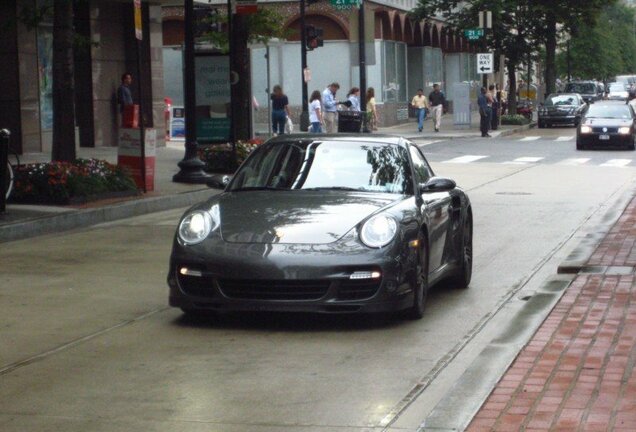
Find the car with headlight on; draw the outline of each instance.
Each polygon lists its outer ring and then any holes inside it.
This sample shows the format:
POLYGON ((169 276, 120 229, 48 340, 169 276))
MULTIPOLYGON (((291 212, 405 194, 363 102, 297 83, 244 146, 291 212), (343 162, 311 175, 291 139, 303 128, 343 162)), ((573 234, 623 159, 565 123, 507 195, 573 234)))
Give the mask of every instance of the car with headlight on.
POLYGON ((616 82, 608 84, 608 88, 607 99, 610 100, 627 101, 629 94, 629 88, 623 83, 616 82))
POLYGON ((580 123, 581 118, 588 106, 580 95, 575 93, 559 93, 557 94, 551 94, 546 98, 544 103, 540 105, 538 112, 538 127, 541 128, 549 127, 556 124, 571 124, 576 126, 580 123))
POLYGON ((436 176, 419 148, 407 139, 387 136, 333 135, 280 135, 261 145, 250 154, 221 193, 188 209, 180 220, 174 239, 168 272, 169 304, 191 315, 205 311, 284 311, 330 313, 383 312, 402 311, 414 319, 422 316, 429 287, 443 279, 458 287, 467 287, 471 281, 473 221, 469 197, 450 179, 436 176))
POLYGON ((636 137, 635 130, 635 120, 636 116, 632 105, 618 102, 604 102, 591 105, 582 120, 577 130, 576 145, 577 150, 582 150, 592 146, 605 148, 610 147, 622 147, 630 150, 634 150, 636 137))

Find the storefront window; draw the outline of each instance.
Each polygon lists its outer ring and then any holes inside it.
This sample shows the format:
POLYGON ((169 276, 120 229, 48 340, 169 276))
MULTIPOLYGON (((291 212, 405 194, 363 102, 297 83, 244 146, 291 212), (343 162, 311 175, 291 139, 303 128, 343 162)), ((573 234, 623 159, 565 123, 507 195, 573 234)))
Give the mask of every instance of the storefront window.
POLYGON ((386 102, 403 102, 407 100, 406 89, 406 45, 402 43, 398 43, 391 41, 385 41, 383 44, 382 96, 382 100, 386 102))

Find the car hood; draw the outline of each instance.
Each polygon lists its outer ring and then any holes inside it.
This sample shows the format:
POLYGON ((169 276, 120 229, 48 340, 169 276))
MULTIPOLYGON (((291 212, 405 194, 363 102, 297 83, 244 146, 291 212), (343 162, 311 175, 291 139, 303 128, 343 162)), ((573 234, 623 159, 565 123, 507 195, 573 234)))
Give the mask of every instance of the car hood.
POLYGON ((608 127, 614 127, 627 126, 631 125, 631 119, 602 118, 587 118, 584 123, 585 125, 597 127, 607 126, 608 127))
POLYGON ((575 110, 579 107, 572 105, 560 105, 556 106, 546 106, 545 109, 548 113, 554 113, 569 112, 573 110, 575 110))
POLYGON ((386 194, 376 194, 342 191, 247 191, 226 193, 219 196, 217 202, 219 206, 221 221, 220 233, 225 242, 235 243, 326 244, 340 239, 360 222, 378 210, 405 199, 404 195, 386 194))

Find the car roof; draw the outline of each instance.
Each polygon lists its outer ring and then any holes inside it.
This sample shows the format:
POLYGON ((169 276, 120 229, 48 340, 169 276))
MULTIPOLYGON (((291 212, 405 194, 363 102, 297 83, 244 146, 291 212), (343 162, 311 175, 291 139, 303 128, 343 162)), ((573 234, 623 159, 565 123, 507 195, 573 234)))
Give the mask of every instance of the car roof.
POLYGON ((318 134, 306 133, 298 133, 294 134, 283 134, 269 140, 266 142, 286 142, 292 140, 307 140, 311 139, 318 140, 358 142, 401 145, 405 144, 408 141, 404 138, 399 136, 383 134, 363 134, 349 133, 327 134, 322 133, 318 134))

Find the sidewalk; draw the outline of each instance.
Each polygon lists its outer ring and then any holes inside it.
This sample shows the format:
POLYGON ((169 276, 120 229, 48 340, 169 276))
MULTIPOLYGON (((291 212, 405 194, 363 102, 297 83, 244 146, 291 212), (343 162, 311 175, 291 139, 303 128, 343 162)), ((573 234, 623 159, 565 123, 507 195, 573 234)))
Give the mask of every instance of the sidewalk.
MULTIPOLYGON (((156 159, 154 191, 133 198, 93 202, 82 206, 40 206, 8 204, 6 213, 0 215, 0 242, 22 239, 44 234, 93 225, 99 223, 192 205, 219 191, 200 184, 185 184, 172 182, 172 177, 179 171, 178 164, 185 154, 184 143, 174 141, 157 149, 156 159)), ((441 132, 435 134, 430 118, 425 123, 424 131, 420 134, 414 121, 401 125, 378 129, 377 134, 401 135, 409 139, 441 140, 446 139, 473 138, 480 136, 478 125, 478 117, 473 116, 471 129, 454 129, 452 114, 442 116, 441 132)), ((99 147, 97 148, 78 148, 78 157, 103 159, 117 164, 117 147, 99 147)), ((46 162, 50 160, 50 153, 27 153, 19 158, 22 163, 46 162)), ((492 132, 493 137, 519 132, 530 126, 503 126, 497 131, 492 132)))
POLYGON ((618 431, 636 431, 636 282, 634 271, 636 264, 636 197, 634 197, 619 219, 595 247, 588 259, 582 261, 577 275, 546 319, 503 376, 468 426, 467 431, 542 431, 551 430, 618 431))

